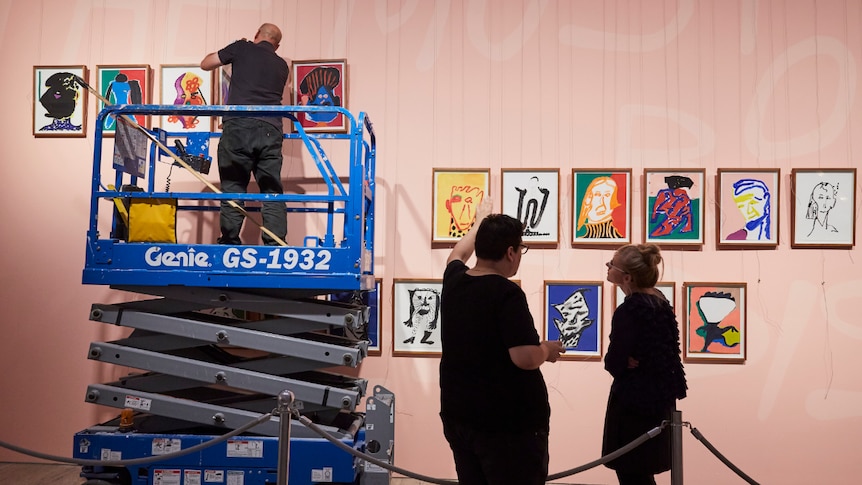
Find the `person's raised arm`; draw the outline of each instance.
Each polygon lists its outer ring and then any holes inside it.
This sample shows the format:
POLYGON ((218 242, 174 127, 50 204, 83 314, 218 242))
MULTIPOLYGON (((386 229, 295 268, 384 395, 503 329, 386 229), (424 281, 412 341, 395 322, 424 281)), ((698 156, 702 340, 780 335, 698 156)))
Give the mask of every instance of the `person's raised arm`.
POLYGON ((476 233, 482 221, 486 217, 490 214, 493 207, 493 204, 489 197, 485 196, 482 200, 477 208, 475 220, 468 232, 455 244, 447 260, 447 265, 455 260, 459 260, 465 263, 472 255, 475 248, 475 243, 476 233))
POLYGON ((211 71, 215 69, 223 64, 217 52, 212 52, 203 59, 200 64, 201 69, 207 71, 211 71))

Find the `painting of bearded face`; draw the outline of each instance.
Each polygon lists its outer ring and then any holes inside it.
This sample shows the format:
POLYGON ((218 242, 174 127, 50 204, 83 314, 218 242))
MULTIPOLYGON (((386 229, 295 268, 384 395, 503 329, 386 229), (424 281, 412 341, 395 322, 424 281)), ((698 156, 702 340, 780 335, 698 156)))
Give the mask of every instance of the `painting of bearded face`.
POLYGON ((440 319, 440 311, 442 288, 442 280, 408 280, 396 279, 393 283, 393 355, 439 355, 443 349, 440 339, 440 331, 442 323, 440 319))

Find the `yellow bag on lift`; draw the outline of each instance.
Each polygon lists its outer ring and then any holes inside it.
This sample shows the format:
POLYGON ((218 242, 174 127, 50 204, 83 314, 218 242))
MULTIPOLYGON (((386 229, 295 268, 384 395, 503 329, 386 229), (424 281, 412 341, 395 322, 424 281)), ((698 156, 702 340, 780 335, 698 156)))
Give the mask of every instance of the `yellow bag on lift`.
POLYGON ((151 242, 176 243, 176 225, 177 199, 160 199, 132 198, 129 206, 128 242, 151 242))
MULTIPOLYGON (((116 197, 114 202, 118 212, 128 231, 126 239, 129 242, 147 242, 176 243, 176 223, 177 199, 125 198, 116 197)), ((113 185, 108 188, 114 189, 113 185)))

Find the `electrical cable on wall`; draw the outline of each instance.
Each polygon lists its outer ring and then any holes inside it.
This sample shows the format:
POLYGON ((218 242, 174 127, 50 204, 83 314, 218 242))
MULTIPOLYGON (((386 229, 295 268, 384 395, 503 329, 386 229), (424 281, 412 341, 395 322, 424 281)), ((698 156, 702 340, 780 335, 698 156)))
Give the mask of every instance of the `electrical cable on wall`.
MULTIPOLYGON (((827 377, 824 399, 827 399, 833 382, 834 374, 834 364, 830 331, 831 324, 826 291, 826 257, 825 250, 819 250, 821 258, 821 290, 825 313, 824 326, 825 341, 824 346, 824 355, 827 377)), ((817 167, 822 169, 822 127, 820 93, 820 76, 819 59, 820 55, 819 38, 817 30, 818 20, 818 11, 817 0, 813 0, 814 43, 815 47, 814 57, 815 67, 815 106, 817 125, 817 167)))

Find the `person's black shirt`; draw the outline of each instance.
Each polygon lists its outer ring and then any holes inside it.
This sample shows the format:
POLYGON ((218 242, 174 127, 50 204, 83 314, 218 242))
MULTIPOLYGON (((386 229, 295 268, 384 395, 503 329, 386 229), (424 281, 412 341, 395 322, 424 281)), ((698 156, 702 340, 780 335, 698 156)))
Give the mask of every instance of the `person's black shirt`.
MULTIPOLYGON (((230 87, 227 104, 232 105, 281 105, 283 92, 289 76, 289 68, 286 61, 276 54, 275 47, 267 41, 256 43, 245 40, 239 40, 218 51, 219 58, 224 65, 232 64, 230 87)), ((282 129, 282 117, 260 117, 264 120, 282 129)), ((233 117, 229 115, 225 115, 225 120, 233 117)))

